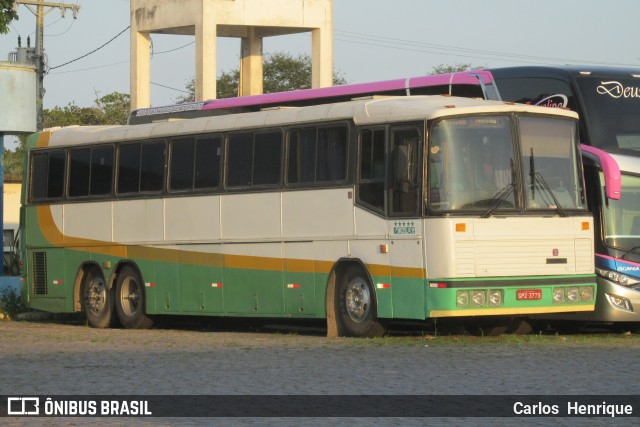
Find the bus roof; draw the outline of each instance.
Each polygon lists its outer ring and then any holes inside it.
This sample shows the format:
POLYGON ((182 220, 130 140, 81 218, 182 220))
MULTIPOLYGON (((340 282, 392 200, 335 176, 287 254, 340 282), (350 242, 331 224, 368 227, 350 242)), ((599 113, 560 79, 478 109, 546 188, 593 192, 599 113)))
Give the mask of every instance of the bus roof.
POLYGON ((640 77, 640 68, 625 68, 583 65, 585 66, 522 66, 498 68, 485 70, 489 72, 495 78, 524 77, 557 78, 565 78, 577 76, 593 76, 640 77))
MULTIPOLYGON (((314 104, 346 101, 358 96, 374 94, 409 94, 412 89, 441 86, 464 85, 478 86, 492 83, 493 79, 490 72, 484 71, 471 71, 442 74, 438 75, 429 75, 375 82, 343 85, 320 88, 298 90, 249 96, 219 99, 140 109, 133 110, 128 118, 130 123, 143 120, 147 117, 152 117, 156 120, 161 120, 166 117, 177 117, 185 113, 194 115, 205 116, 242 112, 254 111, 271 106, 302 106, 314 104)), ((451 94, 450 88, 447 94, 451 94)))
POLYGON ((233 131, 297 124, 301 125, 340 120, 352 120, 357 124, 369 124, 430 119, 467 114, 483 114, 517 112, 526 112, 567 117, 577 119, 577 114, 571 111, 495 101, 489 101, 436 95, 432 96, 390 97, 375 97, 347 102, 303 107, 280 108, 251 113, 233 114, 174 121, 145 124, 134 126, 97 126, 57 128, 45 130, 39 139, 38 146, 59 146, 103 142, 133 140, 212 132, 233 131))

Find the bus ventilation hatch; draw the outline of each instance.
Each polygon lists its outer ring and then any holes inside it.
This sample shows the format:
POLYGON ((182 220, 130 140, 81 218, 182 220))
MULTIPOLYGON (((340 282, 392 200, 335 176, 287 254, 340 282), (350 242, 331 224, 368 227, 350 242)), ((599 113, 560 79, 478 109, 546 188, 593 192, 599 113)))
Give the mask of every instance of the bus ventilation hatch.
POLYGON ((44 295, 48 294, 47 277, 47 269, 46 252, 33 252, 33 276, 34 294, 39 295, 44 295))

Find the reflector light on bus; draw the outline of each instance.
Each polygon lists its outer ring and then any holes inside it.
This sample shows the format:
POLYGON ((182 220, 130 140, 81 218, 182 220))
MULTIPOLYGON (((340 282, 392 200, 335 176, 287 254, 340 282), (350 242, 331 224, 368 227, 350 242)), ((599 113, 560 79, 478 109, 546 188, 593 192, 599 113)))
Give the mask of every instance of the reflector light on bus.
POLYGON ((289 284, 286 286, 290 289, 296 289, 300 288, 300 284, 289 284))
POLYGON ((591 286, 586 286, 584 287, 557 287, 553 289, 553 303, 558 304, 563 303, 567 303, 590 302, 594 300, 594 288, 591 286))
POLYGON ((54 285, 62 285, 62 281, 60 280, 53 280, 52 283, 54 285))
POLYGON ((211 287, 212 286, 214 288, 219 288, 223 287, 223 284, 221 283, 212 283, 211 287))
POLYGON ((155 283, 151 282, 147 283, 145 283, 145 286, 148 287, 154 287, 156 286, 155 283))
POLYGON ((457 223, 455 226, 456 232, 466 232, 466 224, 464 223, 457 223))
POLYGON ((429 284, 430 288, 447 288, 447 284, 445 283, 432 282, 429 284))
POLYGON ((589 222, 582 222, 582 230, 588 230, 590 229, 590 225, 589 222))
POLYGON ((388 289, 392 286, 390 284, 382 283, 378 283, 377 286, 378 289, 388 289))

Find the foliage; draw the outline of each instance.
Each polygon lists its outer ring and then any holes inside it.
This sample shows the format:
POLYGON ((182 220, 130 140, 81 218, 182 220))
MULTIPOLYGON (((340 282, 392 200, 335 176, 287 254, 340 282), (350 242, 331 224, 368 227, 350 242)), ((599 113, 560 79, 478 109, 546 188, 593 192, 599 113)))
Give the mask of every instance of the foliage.
MULTIPOLYGON (((79 107, 73 102, 64 107, 55 107, 51 109, 45 109, 43 113, 43 124, 45 128, 61 126, 82 125, 111 125, 126 124, 130 105, 130 98, 129 94, 114 92, 101 97, 97 95, 94 106, 88 107, 79 107)), ((6 176, 17 180, 21 179, 26 140, 27 136, 19 136, 19 145, 14 153, 5 149, 3 156, 3 163, 6 176)))
POLYGON ((5 34, 9 32, 9 24, 14 20, 18 20, 18 16, 16 11, 14 7, 15 0, 0 0, 0 34, 5 34))
POLYGON ((24 146, 21 145, 16 148, 16 151, 11 151, 4 148, 3 159, 4 177, 5 181, 21 181, 24 156, 24 146))
POLYGON ((130 95, 121 93, 115 92, 102 97, 98 97, 95 101, 95 105, 91 107, 79 107, 73 102, 64 107, 55 107, 50 110, 44 110, 44 128, 59 126, 80 125, 109 125, 126 124, 129 111, 130 95))
MULTIPOLYGON (((264 55, 263 70, 264 79, 263 86, 264 93, 272 93, 311 88, 311 80, 312 60, 308 54, 300 54, 295 56, 285 52, 276 52, 264 55)), ((238 96, 238 88, 240 77, 239 68, 234 70, 222 72, 218 78, 216 83, 218 99, 238 96)), ((195 84, 193 79, 187 83, 186 88, 189 93, 176 99, 176 103, 189 102, 195 100, 195 84)), ((340 85, 348 83, 342 73, 334 71, 333 85, 340 85)))
POLYGON ((5 314, 12 318, 16 315, 28 311, 28 309, 22 302, 21 298, 16 292, 14 288, 9 287, 0 292, 0 312, 5 314))
POLYGON ((431 71, 426 74, 433 75, 450 73, 466 71, 479 69, 486 68, 486 65, 473 65, 469 63, 458 63, 453 65, 441 64, 434 67, 431 71))

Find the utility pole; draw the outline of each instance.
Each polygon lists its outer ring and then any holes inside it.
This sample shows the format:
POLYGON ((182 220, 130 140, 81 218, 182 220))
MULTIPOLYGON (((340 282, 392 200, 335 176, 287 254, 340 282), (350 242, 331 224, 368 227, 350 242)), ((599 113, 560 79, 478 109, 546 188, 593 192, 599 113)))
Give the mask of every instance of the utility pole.
POLYGON ((45 68, 43 39, 44 40, 44 16, 54 8, 60 9, 62 17, 64 17, 67 9, 71 11, 75 20, 81 6, 69 4, 48 2, 43 0, 17 0, 15 4, 24 4, 36 17, 36 74, 37 78, 36 85, 36 105, 37 117, 36 126, 38 131, 43 130, 43 99, 45 90, 43 85, 45 68), (45 7, 50 9, 45 11, 45 7))

